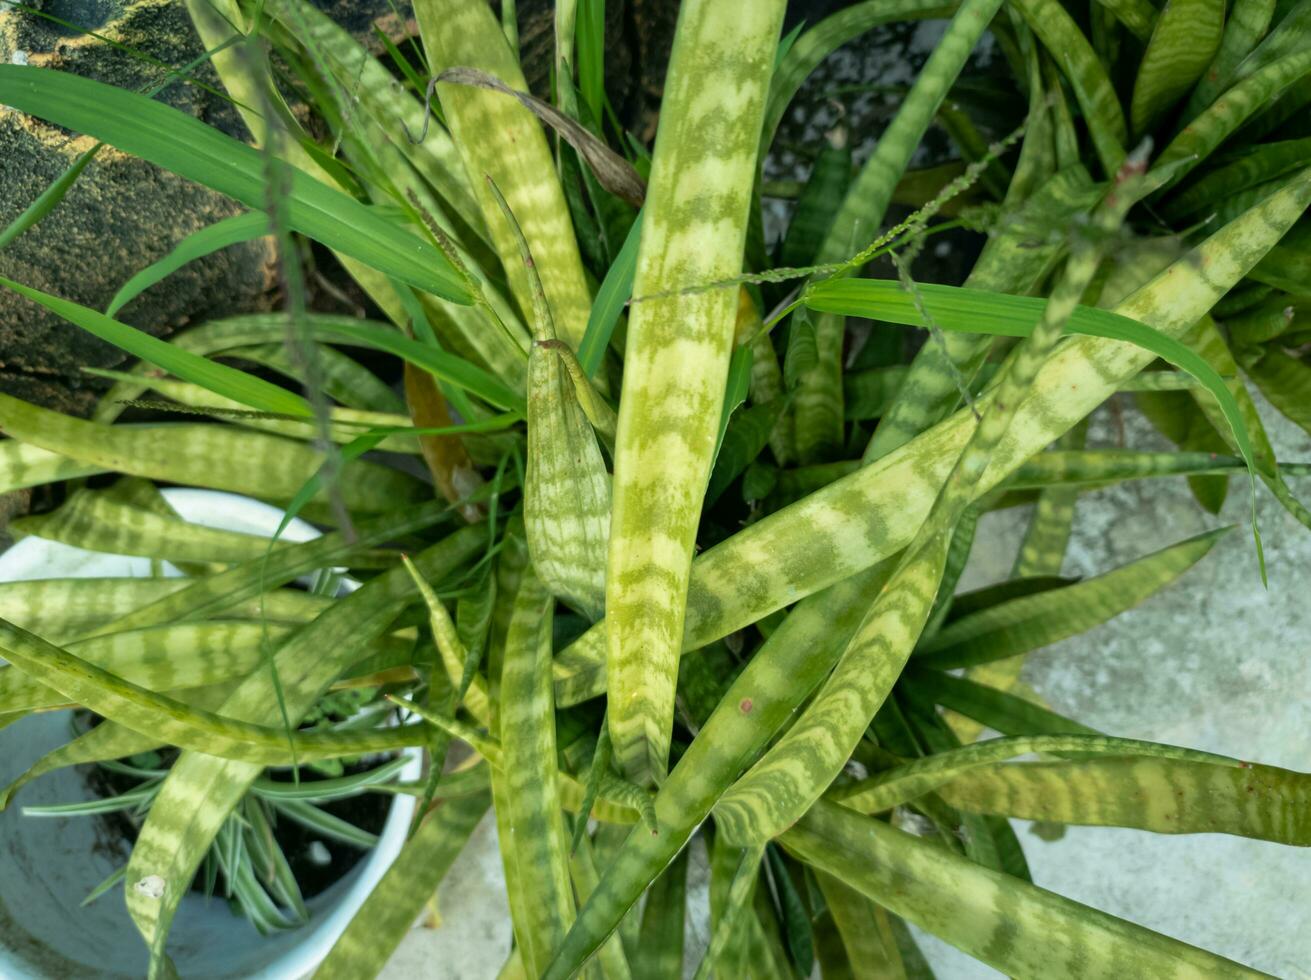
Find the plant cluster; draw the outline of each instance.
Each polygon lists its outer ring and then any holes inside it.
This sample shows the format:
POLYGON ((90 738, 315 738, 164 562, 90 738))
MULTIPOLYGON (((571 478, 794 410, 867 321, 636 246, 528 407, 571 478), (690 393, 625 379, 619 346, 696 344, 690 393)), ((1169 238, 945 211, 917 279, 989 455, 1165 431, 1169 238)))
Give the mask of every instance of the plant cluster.
MULTIPOLYGON (((169 976, 168 927, 194 880, 217 880, 261 929, 303 921, 300 891, 269 831, 279 817, 369 843, 313 803, 361 792, 413 793, 421 805, 412 837, 316 975, 359 978, 379 971, 489 808, 499 831, 515 945, 504 976, 681 976, 689 840, 701 834, 710 850, 710 940, 697 976, 925 976, 909 922, 1014 977, 1245 976, 1249 968, 1035 887, 1008 817, 1311 844, 1308 774, 1102 733, 1055 712, 1019 680, 1025 653, 1094 627, 1172 584, 1229 529, 1212 530, 1083 581, 1059 577, 1079 493, 1122 481, 1184 476, 1214 513, 1236 474, 1311 527, 1262 426, 1247 385, 1311 432, 1311 366, 1302 316, 1311 302, 1311 0, 1101 0, 1088 6, 1052 0, 864 0, 782 36, 785 0, 683 0, 653 146, 630 135, 606 98, 604 0, 559 0, 550 92, 527 91, 512 2, 414 0, 419 38, 383 34, 369 48, 305 0, 185 0, 214 71, 255 139, 247 146, 151 98, 38 66, 0 65, 0 103, 99 142, 0 234, 0 248, 54 209, 104 143, 239 200, 249 211, 201 230, 131 278, 102 313, 5 279, 8 287, 139 359, 112 380, 92 419, 72 418, 0 393, 0 490, 56 485, 58 506, 11 522, 14 532, 173 563, 184 578, 33 581, 0 586, 0 725, 71 704, 102 717, 0 793, 0 807, 42 772, 93 761, 144 782, 111 802, 143 817, 121 882, 156 976, 169 976), (804 80, 830 53, 883 23, 946 17, 945 31, 859 167, 841 133, 820 145, 777 242, 763 234, 761 163, 804 80), (284 311, 207 322, 162 341, 115 318, 140 293, 222 247, 270 234, 278 242, 284 311), (172 483, 266 499, 329 530, 308 543, 272 540, 185 523, 157 492, 172 483), (980 513, 1033 506, 1013 575, 996 587, 956 594, 980 513), (1178 452, 1085 449, 1085 418, 1119 391, 1132 395, 1178 452), (961 72, 989 33, 1025 105, 973 118, 961 72), (301 245, 308 239, 366 294, 375 319, 317 312, 301 245), (419 747, 429 763, 419 784, 390 784, 397 761, 298 783, 286 771, 419 747), (920 253, 945 232, 979 250, 964 282, 926 282, 920 253), (961 164, 915 171, 915 152, 935 124, 950 133, 961 164), (361 583, 353 592, 298 589, 297 579, 333 567, 361 583)), ((190 83, 196 64, 171 68, 160 86, 190 83)))

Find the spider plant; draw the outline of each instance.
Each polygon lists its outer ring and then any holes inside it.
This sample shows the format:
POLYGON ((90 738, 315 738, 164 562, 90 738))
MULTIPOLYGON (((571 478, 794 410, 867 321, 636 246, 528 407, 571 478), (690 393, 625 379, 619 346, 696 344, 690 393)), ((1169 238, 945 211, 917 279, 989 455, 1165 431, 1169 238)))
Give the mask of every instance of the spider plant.
MULTIPOLYGON (((482 0, 416 0, 417 38, 386 37, 374 52, 304 0, 186 0, 209 59, 255 140, 247 147, 148 97, 36 67, 0 66, 0 103, 139 156, 245 203, 250 212, 197 233, 127 282, 103 314, 9 280, 1 283, 134 356, 87 421, 0 396, 3 489, 62 484, 60 505, 14 523, 18 532, 179 563, 187 580, 0 585, 0 676, 28 694, 0 719, 74 703, 107 719, 26 774, 175 746, 178 760, 137 795, 152 797, 122 881, 155 976, 170 975, 166 937, 181 898, 213 853, 226 862, 265 809, 263 770, 418 745, 429 759, 413 836, 317 973, 354 978, 378 972, 488 808, 495 812, 515 941, 506 976, 679 976, 682 966, 688 842, 698 834, 710 843, 711 937, 697 975, 923 975, 908 922, 1014 977, 1230 976, 1256 971, 1037 887, 1007 817, 1311 844, 1307 774, 1101 732, 1054 712, 1018 680, 1026 653, 1101 624, 1177 581, 1229 530, 1221 526, 1082 581, 1059 578, 1079 493, 1121 481, 1184 476, 1213 513, 1238 474, 1253 499, 1252 544, 1266 574, 1254 498, 1268 491, 1302 525, 1311 519, 1289 485, 1307 466, 1278 463, 1246 384, 1311 432, 1304 312, 1311 280, 1311 132, 1311 0, 1107 2, 1075 14, 1058 0, 864 0, 783 37, 784 0, 682 2, 653 146, 629 134, 604 94, 604 3, 557 3, 551 91, 527 91, 510 3, 500 21, 482 0), (858 169, 841 134, 824 143, 778 243, 762 233, 761 166, 802 83, 834 49, 894 20, 946 18, 943 34, 858 169), (203 324, 163 342, 113 317, 142 290, 226 244, 271 233, 279 244, 286 311, 203 324), (268 500, 331 528, 311 543, 267 542, 187 524, 151 503, 154 484, 224 489, 268 500), (956 593, 981 512, 1034 505, 1012 578, 982 592, 956 593), (1084 449, 1084 419, 1119 392, 1130 392, 1178 452, 1084 449), (393 699, 404 723, 327 732, 298 730, 323 693, 344 684, 393 699), (368 296, 375 320, 315 311, 298 242, 318 243, 368 296), (987 33, 1024 105, 973 117, 962 72, 987 33), (928 282, 917 259, 935 234, 983 238, 963 282, 928 282), (231 628, 236 621, 262 630, 256 646, 135 646, 137 633, 231 628), (343 598, 315 599, 285 587, 299 575, 333 565, 364 582, 343 598), (912 170, 916 150, 935 124, 952 135, 960 165, 912 170), (119 420, 126 404, 189 413, 186 421, 119 420), (865 341, 901 326, 924 330, 922 345, 865 341), (478 760, 448 773, 456 740, 478 760)), ((56 206, 76 172, 12 222, 7 242, 56 206)), ((290 886, 255 895, 268 915, 295 905, 290 886)))

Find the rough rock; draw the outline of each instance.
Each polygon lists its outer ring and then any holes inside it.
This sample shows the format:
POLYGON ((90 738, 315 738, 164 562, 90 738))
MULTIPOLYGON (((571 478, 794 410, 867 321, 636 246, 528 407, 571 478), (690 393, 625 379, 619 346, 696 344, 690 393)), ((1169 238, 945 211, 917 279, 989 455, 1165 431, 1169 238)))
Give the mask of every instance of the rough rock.
MULTIPOLYGON (((237 203, 106 146, 87 169, 60 206, 41 223, 0 252, 0 275, 99 309, 134 272, 162 256, 190 232, 241 211, 237 203)), ((118 352, 14 294, 0 290, 0 389, 65 411, 85 411, 92 404, 94 387, 81 370, 84 366, 110 367, 124 360, 118 352)), ((162 335, 191 321, 251 311, 264 304, 273 283, 271 246, 265 240, 233 247, 184 268, 125 307, 122 320, 162 335)), ((6 62, 48 66, 140 91, 156 84, 166 74, 158 65, 129 55, 106 42, 63 27, 28 11, 0 12, 0 57, 6 62)), ((42 12, 88 29, 173 67, 183 65, 201 53, 184 5, 173 0, 45 0, 42 12)), ((9 224, 94 141, 0 107, 0 226, 9 224)), ((247 137, 234 112, 219 95, 192 84, 174 83, 161 99, 238 137, 247 137)), ((212 89, 218 84, 208 67, 197 76, 212 89)))

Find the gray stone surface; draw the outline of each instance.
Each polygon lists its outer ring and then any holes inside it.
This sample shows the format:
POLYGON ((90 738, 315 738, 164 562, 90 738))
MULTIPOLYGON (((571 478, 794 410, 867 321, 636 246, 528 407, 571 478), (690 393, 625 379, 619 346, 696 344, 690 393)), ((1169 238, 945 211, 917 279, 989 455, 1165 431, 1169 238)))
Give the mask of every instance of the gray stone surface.
MULTIPOLYGON (((1311 580, 1311 536, 1262 489, 1257 501, 1270 578, 1269 591, 1262 587, 1248 524, 1249 502, 1245 480, 1233 478, 1223 514, 1217 519, 1199 509, 1183 479, 1132 483, 1082 496, 1064 574, 1094 575, 1203 530, 1227 523, 1241 525, 1173 586, 1102 627, 1035 653, 1027 661, 1025 678, 1054 709, 1108 733, 1181 745, 1299 770, 1311 770, 1311 676, 1305 667, 1311 648, 1311 615, 1305 603, 1311 580)), ((1123 829, 1070 827, 1060 841, 1044 842, 1016 822, 1036 884, 1282 977, 1311 977, 1311 934, 1303 927, 1311 892, 1311 851, 1221 835, 1164 836, 1123 829)), ((985 516, 963 587, 975 587, 1006 577, 1028 514, 1018 510, 985 516)), ((941 980, 967 980, 1001 976, 940 942, 926 938, 923 944, 941 980)), ((1311 438, 1262 402, 1259 407, 1280 459, 1311 460, 1311 438)), ((1126 446, 1167 449, 1139 415, 1121 412, 1126 446)), ((1094 417, 1089 444, 1120 445, 1117 416, 1105 408, 1094 417)), ((1309 480, 1293 483, 1302 500, 1311 496, 1309 480)))
MULTIPOLYGON (((0 275, 101 310, 130 275, 159 258, 192 231, 243 210, 235 202, 108 147, 100 152, 56 211, 0 253, 0 275)), ((55 68, 138 91, 152 87, 167 75, 159 64, 182 66, 202 53, 184 5, 176 0, 45 0, 43 12, 94 31, 145 56, 135 59, 106 41, 83 35, 26 11, 0 10, 0 61, 55 68)), ((121 353, 7 290, 0 290, 0 390, 68 411, 87 409, 93 397, 83 366, 110 367, 123 360, 121 353)), ((273 286, 271 242, 267 239, 231 247, 184 268, 128 305, 121 319, 157 334, 193 321, 257 309, 273 286)), ((11 221, 95 141, 0 107, 0 227, 11 221)), ((164 93, 161 100, 243 139, 247 135, 222 97, 195 85, 176 83, 164 93)), ((196 76, 212 88, 218 81, 207 67, 196 76)))

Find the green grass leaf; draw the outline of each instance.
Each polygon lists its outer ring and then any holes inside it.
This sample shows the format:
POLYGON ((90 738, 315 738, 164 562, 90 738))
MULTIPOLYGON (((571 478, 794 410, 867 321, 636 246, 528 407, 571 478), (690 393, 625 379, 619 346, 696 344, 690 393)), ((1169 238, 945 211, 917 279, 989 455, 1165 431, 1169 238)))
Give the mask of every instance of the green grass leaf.
MULTIPOLYGON (((265 162, 261 153, 180 111, 140 95, 72 74, 29 66, 0 65, 0 103, 95 138, 226 195, 255 210, 266 207, 265 162)), ((460 276, 438 250, 391 219, 385 218, 357 201, 293 168, 289 174, 285 211, 290 228, 391 276, 464 306, 472 301, 460 276)))

